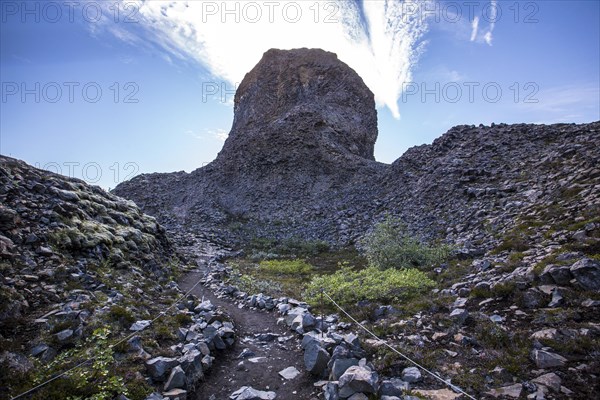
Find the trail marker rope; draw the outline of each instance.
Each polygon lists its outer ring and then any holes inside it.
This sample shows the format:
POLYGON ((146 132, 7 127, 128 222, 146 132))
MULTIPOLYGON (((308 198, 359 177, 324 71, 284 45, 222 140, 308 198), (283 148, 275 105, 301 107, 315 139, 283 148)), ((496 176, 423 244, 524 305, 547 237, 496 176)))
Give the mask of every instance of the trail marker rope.
POLYGON ((390 345, 385 341, 381 339, 353 317, 345 310, 328 294, 322 289, 322 293, 341 311, 349 318, 360 327, 370 335, 378 341, 384 344, 388 348, 402 357, 414 365, 451 388, 451 389, 459 392, 464 395, 473 400, 478 400, 458 387, 440 377, 439 375, 431 371, 419 364, 390 345))

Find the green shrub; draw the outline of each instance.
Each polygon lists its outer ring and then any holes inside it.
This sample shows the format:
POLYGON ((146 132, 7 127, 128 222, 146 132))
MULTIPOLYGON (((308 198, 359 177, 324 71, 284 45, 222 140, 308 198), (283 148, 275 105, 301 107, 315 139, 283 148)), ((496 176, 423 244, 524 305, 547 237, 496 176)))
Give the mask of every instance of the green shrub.
POLYGON ((116 305, 112 306, 109 312, 110 319, 116 322, 125 327, 128 327, 136 321, 136 319, 132 312, 125 308, 121 306, 116 305))
POLYGON ((404 269, 400 270, 392 269, 382 270, 372 266, 359 271, 353 271, 349 266, 342 266, 340 270, 331 275, 319 276, 313 278, 309 284, 303 296, 308 303, 315 306, 321 303, 320 290, 322 289, 341 305, 352 305, 361 300, 366 300, 374 302, 397 302, 411 299, 435 286, 435 283, 422 272, 415 269, 404 269))
POLYGON ((392 268, 407 268, 414 267, 423 268, 442 263, 449 259, 451 253, 451 249, 448 245, 430 246, 409 235, 401 221, 389 217, 382 222, 377 224, 372 232, 365 236, 362 242, 365 249, 365 254, 370 265, 383 269, 392 268))
POLYGON ((109 328, 104 327, 94 330, 91 336, 86 339, 84 343, 78 343, 76 347, 61 353, 51 362, 35 371, 30 387, 45 381, 60 372, 62 372, 86 359, 90 361, 66 373, 64 377, 53 381, 33 394, 32 399, 40 400, 45 399, 64 398, 67 394, 69 399, 78 400, 109 400, 115 398, 118 394, 128 395, 128 391, 123 378, 115 368, 113 350, 110 346, 109 340, 110 332, 109 328))
POLYGON ((270 274, 275 275, 282 274, 289 275, 306 274, 311 272, 313 268, 312 266, 303 260, 296 259, 294 260, 264 260, 259 263, 259 267, 260 271, 266 274, 270 274))

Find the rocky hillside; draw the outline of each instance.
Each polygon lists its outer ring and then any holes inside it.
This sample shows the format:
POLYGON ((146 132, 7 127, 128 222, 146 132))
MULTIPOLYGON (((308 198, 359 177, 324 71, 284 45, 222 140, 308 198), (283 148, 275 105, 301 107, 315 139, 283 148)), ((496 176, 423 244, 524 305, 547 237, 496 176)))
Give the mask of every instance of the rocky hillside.
MULTIPOLYGON (((86 360, 91 360, 79 369, 30 394, 25 398, 42 399, 81 398, 107 399, 119 394, 142 400, 158 386, 158 391, 181 393, 193 388, 212 363, 216 343, 224 349, 233 343, 233 326, 216 307, 191 295, 169 313, 169 308, 182 293, 173 279, 183 266, 164 230, 153 218, 143 213, 135 204, 80 181, 37 169, 15 159, 0 156, 0 399, 9 399, 86 360), (200 348, 176 346, 187 338, 176 335, 180 331, 207 338, 200 348), (165 363, 179 372, 172 379, 165 375, 165 363), (152 324, 151 332, 143 331, 152 324)), ((202 247, 202 240, 196 240, 196 250, 202 247)))
MULTIPOLYGON (((592 398, 599 391, 600 281, 600 121, 588 124, 456 126, 430 144, 411 148, 389 166, 373 160, 373 145, 377 135, 373 97, 357 75, 333 55, 319 50, 302 49, 289 51, 270 50, 244 80, 236 93, 233 129, 216 161, 191 173, 142 175, 118 186, 114 192, 133 201, 168 227, 193 235, 208 234, 234 245, 246 244, 254 238, 321 240, 340 246, 355 244, 388 214, 402 219, 413 234, 423 239, 445 241, 455 249, 453 261, 438 265, 428 272, 437 285, 429 296, 367 316, 373 329, 390 343, 407 352, 446 379, 479 398, 592 398)), ((366 336, 362 337, 369 353, 374 355, 373 366, 384 378, 397 379, 409 365, 366 336)), ((449 400, 458 396, 433 379, 411 380, 422 395, 449 400)), ((323 394, 329 400, 339 395, 333 380, 323 394)), ((383 305, 367 304, 359 308, 381 310, 383 305)), ((236 289, 223 284, 225 292, 237 294, 236 289)), ((253 297, 238 296, 251 304, 253 297)))
POLYGON ((231 243, 256 237, 319 239, 342 245, 352 244, 386 214, 399 215, 419 236, 442 238, 461 245, 468 252, 481 252, 497 244, 497 235, 523 217, 532 218, 556 203, 552 217, 576 219, 583 213, 593 213, 598 203, 598 153, 596 144, 600 138, 600 124, 457 126, 430 144, 411 148, 391 165, 377 163, 372 156, 377 131, 373 96, 357 74, 332 54, 319 50, 298 49, 288 51, 270 50, 245 78, 236 93, 233 128, 215 162, 188 174, 184 173, 142 175, 120 185, 113 191, 119 195, 134 200, 140 207, 166 225, 184 227, 186 231, 209 232, 231 243), (568 207, 568 213, 561 212, 557 207, 568 207))

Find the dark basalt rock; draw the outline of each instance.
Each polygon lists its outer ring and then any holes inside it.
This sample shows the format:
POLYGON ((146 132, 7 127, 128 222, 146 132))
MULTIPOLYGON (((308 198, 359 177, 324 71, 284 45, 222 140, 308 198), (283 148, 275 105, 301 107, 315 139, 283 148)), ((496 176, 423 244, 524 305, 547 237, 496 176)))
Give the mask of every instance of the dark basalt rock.
MULTIPOLYGON (((214 162, 189 174, 183 173, 141 175, 116 187, 114 193, 133 200, 146 212, 157 217, 168 229, 209 235, 235 245, 255 237, 321 239, 337 245, 351 245, 387 214, 403 218, 412 231, 425 238, 441 238, 456 244, 461 255, 479 255, 496 244, 498 233, 509 229, 520 215, 528 215, 552 204, 558 194, 590 187, 600 180, 596 166, 600 162, 596 144, 600 139, 600 122, 587 124, 456 126, 430 144, 411 148, 391 165, 375 162, 373 148, 377 135, 376 113, 373 95, 355 72, 331 53, 316 49, 268 50, 260 62, 246 76, 236 92, 233 124, 229 137, 214 162), (572 176, 579 180, 566 184, 572 176)), ((588 195, 568 198, 570 210, 586 210, 598 200, 598 193, 585 191, 588 195)))

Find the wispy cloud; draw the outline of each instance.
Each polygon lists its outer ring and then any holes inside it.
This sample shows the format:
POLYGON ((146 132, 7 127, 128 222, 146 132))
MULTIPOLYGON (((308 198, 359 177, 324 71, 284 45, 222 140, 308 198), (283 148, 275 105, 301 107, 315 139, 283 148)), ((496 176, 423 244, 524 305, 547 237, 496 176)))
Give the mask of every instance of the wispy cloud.
POLYGON ((492 46, 493 36, 493 32, 495 28, 495 23, 497 19, 498 15, 498 9, 497 0, 491 0, 490 15, 489 13, 490 24, 488 30, 485 34, 484 37, 484 41, 490 46, 492 46))
POLYGON ((470 41, 474 41, 476 39, 478 31, 479 23, 479 17, 477 16, 475 16, 472 23, 472 31, 470 41))
POLYGON ((341 0, 322 2, 255 2, 233 1, 228 2, 206 1, 143 1, 119 0, 123 3, 134 4, 139 11, 136 15, 139 24, 115 24, 107 18, 105 25, 110 33, 129 43, 152 42, 170 57, 195 61, 205 66, 212 75, 234 84, 240 82, 246 73, 257 63, 264 52, 270 48, 288 49, 302 47, 317 47, 334 52, 357 72, 373 92, 378 106, 386 106, 397 119, 401 115, 397 105, 404 83, 411 81, 412 72, 425 46, 423 38, 428 29, 427 18, 422 15, 427 1, 407 0, 355 1, 341 0))
POLYGON ((487 27, 482 27, 482 22, 480 16, 475 16, 471 22, 471 29, 470 42, 485 43, 491 47, 493 43, 493 31, 494 31, 496 22, 499 18, 499 8, 497 0, 490 0, 489 6, 484 7, 482 12, 483 14, 483 19, 488 22, 487 27))
POLYGON ((525 109, 545 116, 545 121, 552 121, 563 122, 567 121, 574 122, 587 122, 600 120, 600 89, 593 83, 589 85, 568 85, 539 90, 539 92, 530 92, 528 98, 524 99, 523 104, 525 109), (573 114, 573 110, 577 110, 577 114, 573 114))

